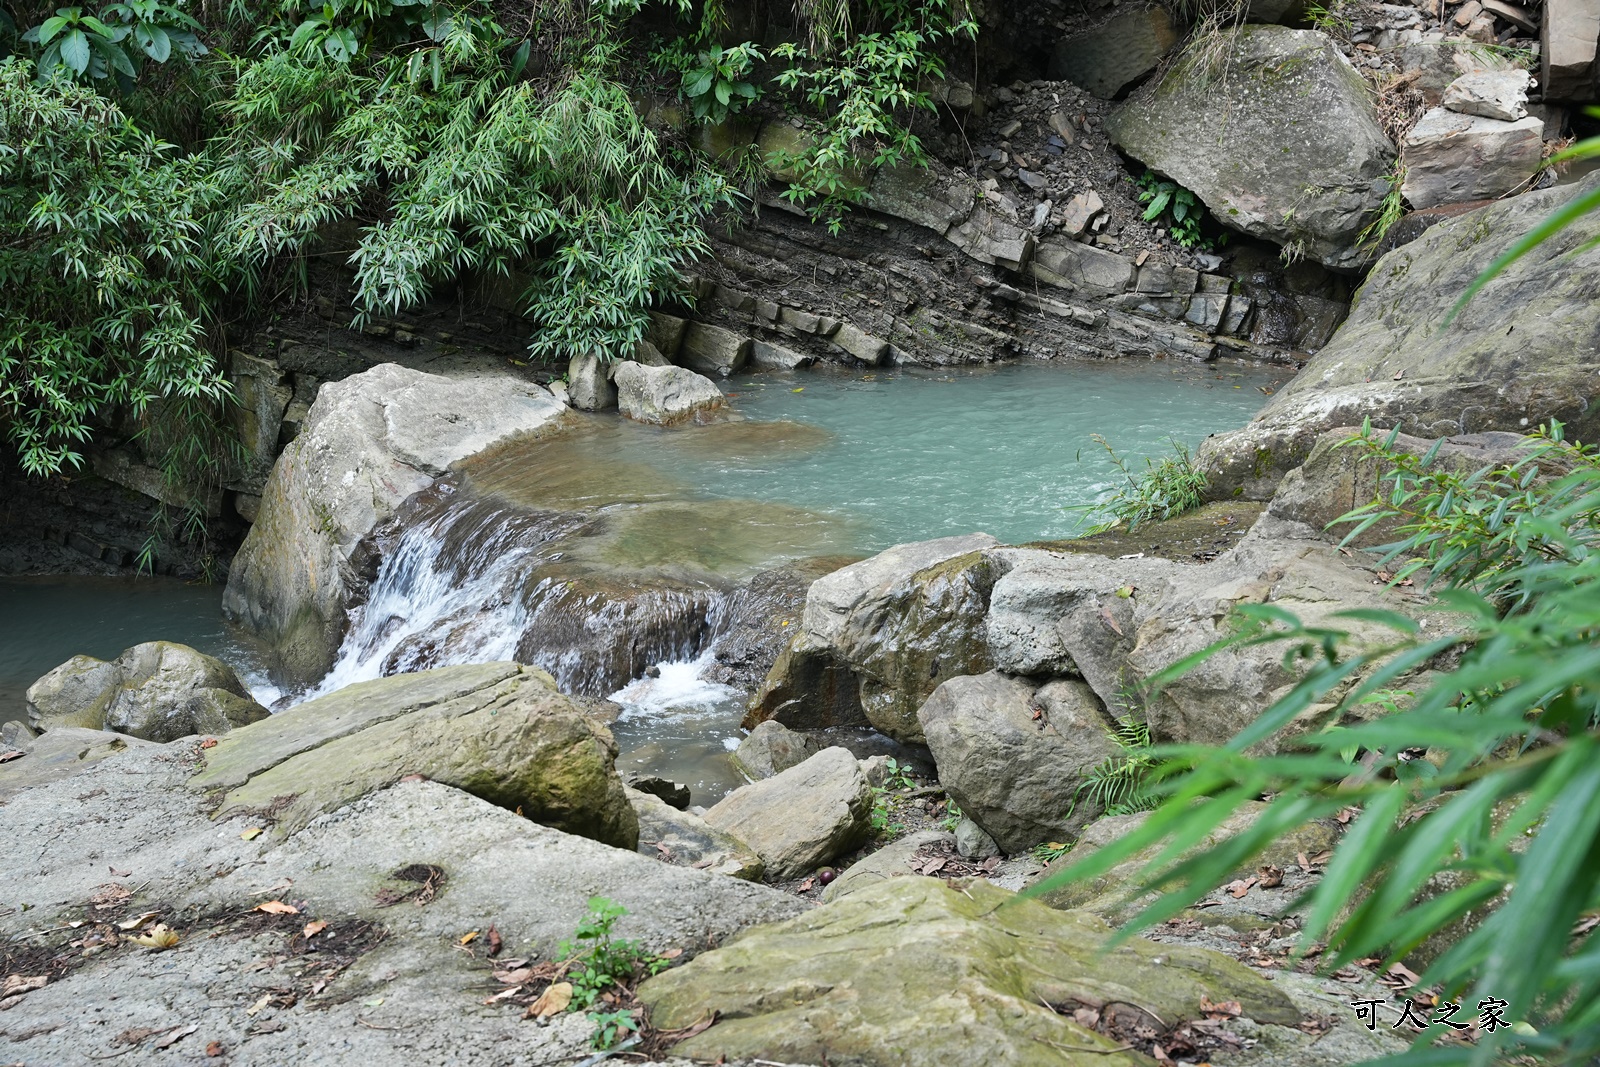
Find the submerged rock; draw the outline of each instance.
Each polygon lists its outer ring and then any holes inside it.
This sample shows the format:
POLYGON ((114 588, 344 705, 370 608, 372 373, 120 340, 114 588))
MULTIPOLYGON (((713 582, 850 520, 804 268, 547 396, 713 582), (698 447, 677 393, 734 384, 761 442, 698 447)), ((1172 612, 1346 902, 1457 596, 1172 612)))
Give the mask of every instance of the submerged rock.
POLYGON ((162 744, 195 733, 218 734, 268 717, 269 711, 256 702, 230 666, 180 643, 157 641, 135 645, 110 663, 80 654, 35 681, 27 693, 29 720, 36 728, 48 730, 66 726, 106 729, 162 744))
MULTIPOLYGON (((979 676, 954 678, 939 686, 918 714, 945 788, 962 813, 1006 853, 1017 853, 1044 841, 1068 839, 1100 812, 1093 803, 1079 798, 1079 790, 1090 769, 1113 753, 1106 716, 1092 689, 1082 682, 1055 681, 1041 688, 1034 682, 990 672, 979 676)), ((968 850, 982 843, 968 835, 968 850)))
POLYGON ((638 843, 638 822, 614 766, 617 749, 609 731, 558 691, 548 673, 510 663, 450 667, 363 682, 307 702, 228 735, 206 753, 205 766, 190 782, 194 789, 223 791, 217 817, 255 810, 271 810, 279 835, 293 832, 317 817, 369 792, 416 775, 453 786, 540 823, 629 850, 638 843))
POLYGON ((667 426, 703 419, 727 406, 725 398, 715 384, 707 378, 683 367, 667 366, 647 366, 629 361, 618 365, 615 374, 618 405, 623 415, 635 421, 667 426))
POLYGON ((704 822, 747 843, 764 861, 768 875, 780 880, 797 877, 854 849, 865 841, 870 831, 871 790, 854 755, 842 747, 830 748, 773 777, 737 789, 704 813, 704 822))
POLYGON ((1112 931, 1103 921, 1083 913, 1060 913, 980 881, 957 890, 930 878, 896 878, 869 885, 788 922, 752 930, 733 943, 641 984, 638 995, 661 1029, 688 1027, 714 1011, 722 1015, 717 1025, 675 1047, 676 1054, 699 1059, 759 1057, 799 1063, 827 1062, 934 1067, 961 1064, 1130 1064, 1145 1062, 1104 1035, 1079 1025, 1071 1013, 1080 1006, 1097 1010, 1112 1005, 1165 1027, 1202 1017, 1201 1000, 1239 1002, 1242 1014, 1263 1027, 1295 1027, 1302 1017, 1289 997, 1241 964, 1209 950, 1134 940, 1106 953, 1103 943, 1112 931), (1063 1046, 1089 1051, 1083 1056, 1055 1051, 1063 1046))
POLYGON ((1568 439, 1600 441, 1600 406, 1593 404, 1595 375, 1600 371, 1600 305, 1595 300, 1595 279, 1600 276, 1600 248, 1586 247, 1600 232, 1600 214, 1590 212, 1513 264, 1472 298, 1447 326, 1444 319, 1475 277, 1529 230, 1561 206, 1600 187, 1600 174, 1579 183, 1515 197, 1434 225, 1415 240, 1387 254, 1373 268, 1351 312, 1330 343, 1241 430, 1209 437, 1197 457, 1214 499, 1269 499, 1285 473, 1301 464, 1322 432, 1370 419, 1379 427, 1400 426, 1413 436, 1433 438, 1490 431, 1527 432, 1554 417, 1566 422, 1568 439))
POLYGON ((1214 61, 1201 49, 1175 62, 1158 83, 1146 87, 1108 117, 1106 128, 1113 141, 1131 156, 1194 192, 1222 224, 1291 248, 1335 269, 1358 269, 1370 255, 1356 246, 1358 234, 1373 220, 1387 192, 1394 148, 1378 122, 1366 83, 1329 37, 1317 31, 1252 25, 1224 31, 1218 50, 1227 59, 1214 61))
POLYGON ((567 409, 542 388, 511 376, 449 378, 385 364, 321 388, 299 435, 281 453, 264 488, 258 518, 233 561, 223 602, 224 614, 263 638, 274 650, 282 676, 293 682, 312 683, 330 669, 347 624, 347 611, 366 585, 360 551, 376 527, 391 518, 400 503, 431 483, 454 463, 507 438, 554 425, 567 409))

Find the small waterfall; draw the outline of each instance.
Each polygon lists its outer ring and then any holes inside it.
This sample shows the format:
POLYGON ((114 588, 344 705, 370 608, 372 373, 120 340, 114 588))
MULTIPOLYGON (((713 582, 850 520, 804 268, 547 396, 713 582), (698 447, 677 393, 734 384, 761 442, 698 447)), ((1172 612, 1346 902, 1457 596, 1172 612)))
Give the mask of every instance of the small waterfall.
POLYGON ((692 661, 706 650, 723 617, 724 594, 703 584, 652 575, 614 574, 568 560, 574 538, 598 534, 604 527, 604 515, 531 511, 462 493, 449 483, 439 483, 407 503, 392 525, 396 535, 380 538, 381 565, 369 588, 367 602, 355 610, 334 666, 307 697, 322 695, 362 680, 453 664, 511 659, 545 668, 565 691, 596 696, 610 693, 662 661, 692 661))

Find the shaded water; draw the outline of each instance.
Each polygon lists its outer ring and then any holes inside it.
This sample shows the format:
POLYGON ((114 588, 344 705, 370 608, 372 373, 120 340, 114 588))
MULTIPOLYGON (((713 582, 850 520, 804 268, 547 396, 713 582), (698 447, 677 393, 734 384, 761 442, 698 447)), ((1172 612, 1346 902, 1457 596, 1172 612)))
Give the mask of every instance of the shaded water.
MULTIPOLYGON (((569 691, 611 695, 625 709, 615 729, 624 751, 620 766, 676 776, 705 804, 739 783, 725 755, 735 740, 743 695, 699 678, 719 634, 727 591, 759 570, 802 557, 874 552, 893 543, 982 530, 1010 543, 1071 535, 1083 518, 1067 508, 1092 502, 1122 476, 1091 434, 1103 434, 1135 471, 1150 457, 1246 422, 1287 375, 1192 364, 1029 365, 942 371, 819 371, 749 375, 726 383, 738 421, 665 430, 606 416, 588 417, 571 433, 475 458, 448 481, 410 501, 383 540, 380 572, 320 693, 366 678, 453 663, 513 658, 549 669, 569 691), (661 678, 640 678, 651 664, 661 665, 661 678)), ((0 710, 21 709, 20 692, 38 675, 79 650, 106 657, 142 639, 181 640, 249 666, 246 650, 227 635, 216 611, 221 591, 148 581, 119 590, 96 579, 55 579, 0 585, 0 710)))

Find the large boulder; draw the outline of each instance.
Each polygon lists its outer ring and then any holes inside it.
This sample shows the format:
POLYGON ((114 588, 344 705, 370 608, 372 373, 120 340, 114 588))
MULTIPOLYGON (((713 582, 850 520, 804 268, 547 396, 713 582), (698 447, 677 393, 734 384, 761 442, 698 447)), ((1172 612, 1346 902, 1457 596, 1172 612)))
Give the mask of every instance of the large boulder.
POLYGON ((376 527, 393 516, 398 505, 464 458, 505 439, 552 426, 566 408, 541 387, 507 375, 449 378, 385 363, 339 382, 323 384, 300 433, 280 455, 266 483, 257 519, 233 561, 223 603, 224 613, 265 640, 274 651, 282 677, 293 683, 310 683, 323 676, 332 664, 347 624, 347 610, 365 587, 359 551, 376 527))
POLYGON ((1334 338, 1241 430, 1213 436, 1202 445, 1198 459, 1214 499, 1269 500, 1285 473, 1301 464, 1322 432, 1371 419, 1375 426, 1402 426, 1409 434, 1430 438, 1495 431, 1525 432, 1555 417, 1567 423, 1569 438, 1600 441, 1600 406, 1594 403, 1600 360, 1600 279, 1600 213, 1588 213, 1507 268, 1474 296, 1447 325, 1445 317, 1475 278, 1529 230, 1561 206, 1600 187, 1600 174, 1579 183, 1512 198, 1434 225, 1415 240, 1387 254, 1375 266, 1334 338))
POLYGON ((726 407, 726 398, 711 380, 686 368, 674 366, 647 366, 629 360, 619 365, 615 373, 617 404, 623 415, 636 421, 658 425, 674 425, 704 419, 726 407))
POLYGON ((798 877, 862 844, 870 832, 871 789, 855 757, 844 747, 832 747, 771 778, 738 788, 707 811, 703 818, 707 825, 747 843, 765 862, 767 874, 780 880, 798 877))
POLYGON ((47 730, 65 726, 106 729, 162 744, 195 733, 219 734, 268 717, 269 711, 254 700, 231 666, 182 644, 159 641, 137 644, 109 663, 87 656, 76 656, 36 681, 28 691, 28 715, 34 727, 47 730))
POLYGON ((1128 1065, 1147 1062, 1142 1055, 1075 1021, 1073 1009, 1121 1004, 1166 1026, 1202 1017, 1202 1001, 1237 1001, 1242 1014, 1264 1027, 1294 1027, 1301 1016, 1289 997, 1243 965, 1209 950, 1134 940, 1107 952, 1103 946, 1111 928, 1092 915, 1058 912, 981 881, 957 889, 931 878, 898 878, 869 885, 788 922, 752 930, 734 942, 642 984, 638 994, 661 1029, 686 1028, 716 1012, 718 1024, 676 1046, 675 1053, 698 1060, 769 1058, 785 1062, 944 1067, 949 1064, 1128 1065))
POLYGON ((973 534, 900 545, 814 581, 808 591, 801 631, 791 648, 781 655, 752 706, 751 721, 774 717, 790 727, 810 729, 864 721, 888 736, 910 744, 923 741, 915 711, 943 679, 954 675, 980 673, 991 665, 982 627, 993 579, 985 551, 998 543, 988 534, 973 534))
POLYGON ((980 676, 951 678, 936 689, 918 713, 941 780, 955 804, 1007 853, 1018 853, 1044 841, 1069 839, 1100 812, 1096 804, 1078 794, 1090 770, 1116 751, 1107 737, 1108 719, 1092 688, 1081 682, 1060 679, 1044 685, 992 672, 980 676))
POLYGON ((414 775, 451 785, 540 823, 621 848, 636 847, 639 822, 615 769, 616 745, 609 731, 557 690, 548 673, 512 663, 454 666, 363 682, 307 702, 223 737, 189 785, 195 789, 219 792, 218 818, 249 811, 270 812, 279 834, 289 833, 358 797, 414 775))
POLYGON ((1402 152, 1405 171, 1402 195, 1418 210, 1449 204, 1496 198, 1518 189, 1530 180, 1541 165, 1543 150, 1543 119, 1537 116, 1525 116, 1513 122, 1439 107, 1428 111, 1407 134, 1402 152))
POLYGON ((1069 81, 1104 99, 1113 99, 1154 71, 1164 56, 1181 40, 1182 34, 1167 9, 1158 5, 1122 10, 1098 27, 1058 42, 1051 55, 1049 72, 1052 79, 1069 81))
POLYGON ((1395 150, 1377 120, 1368 86, 1331 39, 1318 31, 1249 24, 1223 33, 1221 60, 1198 51, 1173 64, 1161 80, 1141 90, 1108 117, 1106 128, 1113 141, 1131 156, 1195 192, 1219 221, 1235 229, 1276 242, 1336 269, 1358 269, 1368 257, 1357 245, 1357 235, 1373 220, 1386 194, 1395 150))

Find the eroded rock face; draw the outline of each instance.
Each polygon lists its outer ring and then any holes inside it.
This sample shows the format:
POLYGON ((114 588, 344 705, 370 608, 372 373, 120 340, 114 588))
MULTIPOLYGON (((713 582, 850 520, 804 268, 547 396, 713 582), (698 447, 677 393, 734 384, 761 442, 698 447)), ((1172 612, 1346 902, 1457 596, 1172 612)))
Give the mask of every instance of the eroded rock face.
POLYGON ((363 682, 302 704, 229 735, 207 752, 205 766, 189 783, 195 789, 224 791, 217 815, 272 808, 280 835, 294 832, 319 815, 414 774, 451 785, 535 821, 621 848, 635 848, 639 823, 614 767, 617 748, 610 732, 560 693, 546 672, 509 663, 449 667, 363 682))
POLYGON ((299 435, 280 455, 264 488, 258 518, 233 562, 223 604, 225 614, 265 639, 274 649, 283 678, 296 683, 313 682, 330 668, 346 626, 347 610, 366 584, 355 558, 363 542, 407 498, 428 485, 454 463, 513 435, 531 433, 554 425, 566 408, 541 387, 503 375, 453 379, 386 364, 322 387, 299 435))
POLYGON ((768 874, 781 880, 799 876, 861 845, 868 835, 872 792, 856 758, 844 747, 832 747, 775 776, 737 789, 705 813, 704 823, 747 843, 763 859, 768 874))
POLYGON ((962 811, 1006 853, 1017 853, 1044 841, 1069 839, 1100 810, 1077 795, 1088 771, 1115 751, 1106 735, 1109 723, 1095 691, 1082 682, 1059 680, 1044 685, 992 672, 977 676, 952 678, 933 692, 918 713, 943 784, 962 811))
POLYGON ((137 644, 109 663, 87 656, 75 656, 36 681, 27 694, 30 721, 37 728, 51 730, 61 727, 105 729, 160 743, 198 733, 219 734, 267 717, 270 712, 255 701, 229 665, 181 644, 159 641, 137 644))
POLYGON ((1043 1005, 1079 1003, 1100 1006, 1114 1001, 1172 1024, 1196 1017, 1201 998, 1238 1000, 1245 1016, 1267 1026, 1295 1026, 1301 1014, 1285 994, 1235 961, 1207 950, 1133 940, 1106 954, 1102 945, 1111 928, 1088 914, 1057 912, 978 880, 958 891, 935 879, 910 877, 871 884, 791 921, 751 931, 735 942, 643 983, 638 994, 662 1028, 688 1027, 714 1009, 723 1016, 717 1025, 676 1047, 675 1053, 697 1059, 759 1057, 797 1063, 825 1062, 941 1067, 951 1064, 1068 1064, 1079 1060, 1049 1051, 1052 1045, 1087 1049, 1099 1065, 1139 1062, 1108 1039, 1043 1005))
POLYGON ((1136 8, 1119 13, 1101 26, 1060 42, 1053 51, 1049 69, 1052 77, 1069 81, 1108 101, 1152 72, 1163 58, 1181 39, 1182 33, 1165 8, 1153 5, 1147 8, 1136 8))
POLYGON ((629 361, 618 365, 615 374, 618 405, 623 415, 636 421, 660 425, 674 425, 706 418, 727 406, 723 394, 711 380, 686 368, 673 366, 647 366, 629 361))
POLYGON ((1159 83, 1140 91, 1108 118, 1107 129, 1115 143, 1137 159, 1195 192, 1219 221, 1231 227, 1294 248, 1332 268, 1355 269, 1368 257, 1355 246, 1358 233, 1373 219, 1387 191, 1394 149, 1378 123, 1365 82, 1329 38, 1317 31, 1253 25, 1233 30, 1225 69, 1202 70, 1203 56, 1175 63, 1159 83))
POLYGON ((808 592, 801 633, 778 661, 752 705, 752 721, 771 717, 800 730, 865 722, 898 741, 921 744, 922 736, 915 710, 945 677, 987 671, 990 659, 982 628, 993 578, 984 550, 998 543, 987 534, 973 534, 896 546, 867 560, 839 569, 812 583, 808 592))
POLYGON ((1600 234, 1600 215, 1590 212, 1525 256, 1478 292, 1447 326, 1443 320, 1474 278, 1531 228, 1563 204, 1600 186, 1600 174, 1578 184, 1515 197, 1434 225, 1415 240, 1387 254, 1374 267, 1345 323, 1330 343, 1241 430, 1208 438, 1197 459, 1207 474, 1213 499, 1269 500, 1285 473, 1301 464, 1322 432, 1370 419, 1379 427, 1399 426, 1417 437, 1433 438, 1490 431, 1526 432, 1554 417, 1568 423, 1568 437, 1585 441, 1600 439, 1600 407, 1594 403, 1600 347, 1600 247, 1574 253, 1600 234))

